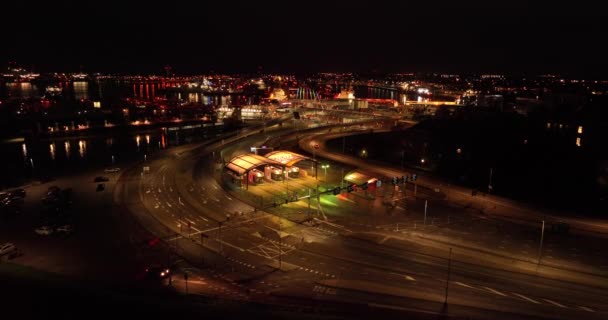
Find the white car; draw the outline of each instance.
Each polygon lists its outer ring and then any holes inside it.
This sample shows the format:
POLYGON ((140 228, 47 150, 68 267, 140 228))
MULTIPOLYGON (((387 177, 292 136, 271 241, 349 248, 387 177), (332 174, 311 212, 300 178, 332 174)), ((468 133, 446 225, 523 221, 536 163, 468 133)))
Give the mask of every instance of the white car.
POLYGON ((18 254, 18 251, 15 245, 11 243, 6 243, 1 245, 0 246, 0 257, 7 256, 10 258, 18 254))
POLYGON ((60 233, 65 235, 69 235, 73 233, 73 227, 70 225, 64 225, 56 228, 55 231, 56 233, 60 233))
POLYGON ((108 168, 103 171, 106 173, 112 173, 119 172, 120 170, 120 168, 108 168))
POLYGON ((35 230, 36 233, 40 235, 50 235, 54 232, 53 228, 52 228, 48 226, 43 226, 36 229, 35 230))

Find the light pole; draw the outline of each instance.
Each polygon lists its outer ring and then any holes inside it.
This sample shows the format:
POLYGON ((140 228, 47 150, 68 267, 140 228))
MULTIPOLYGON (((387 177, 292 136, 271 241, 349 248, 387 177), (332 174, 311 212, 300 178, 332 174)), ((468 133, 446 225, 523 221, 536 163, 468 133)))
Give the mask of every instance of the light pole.
POLYGON ((542 251, 543 243, 544 236, 545 222, 543 219, 542 221, 541 235, 540 242, 538 256, 538 260, 537 264, 541 264, 540 263, 542 255, 542 251))
POLYGON ((32 169, 32 175, 33 177, 36 176, 35 173, 35 168, 33 158, 30 158, 30 161, 32 169))
POLYGON ((488 195, 493 188, 492 185, 492 178, 493 172, 493 168, 490 168, 489 178, 488 191, 488 195))
POLYGON ((425 200, 424 215, 424 225, 426 225, 427 212, 427 208, 428 200, 425 200))
POLYGON ((230 218, 230 216, 228 213, 226 216, 226 220, 222 221, 218 221, 219 228, 218 229, 218 240, 220 244, 220 254, 223 255, 223 242, 221 238, 221 229, 223 224, 227 222, 230 218))
POLYGON ((444 304, 447 304, 448 298, 448 294, 449 284, 451 272, 451 264, 452 248, 450 248, 449 251, 448 270, 446 285, 445 293, 445 297, 444 304))
POLYGON ((327 169, 330 167, 329 164, 324 164, 321 166, 324 170, 324 180, 326 184, 327 182, 327 169))

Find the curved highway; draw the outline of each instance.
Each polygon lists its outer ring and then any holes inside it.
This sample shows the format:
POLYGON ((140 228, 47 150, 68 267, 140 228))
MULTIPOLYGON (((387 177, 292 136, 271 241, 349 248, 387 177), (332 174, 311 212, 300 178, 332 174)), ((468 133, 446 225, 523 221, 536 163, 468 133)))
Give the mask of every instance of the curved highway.
MULTIPOLYGON (((251 298, 261 301, 292 301, 295 297, 312 304, 322 301, 357 303, 371 309, 379 308, 426 314, 438 314, 487 318, 490 312, 493 318, 512 319, 514 313, 519 317, 536 317, 567 319, 584 316, 591 319, 605 319, 608 309, 605 280, 575 275, 565 281, 521 271, 531 266, 512 267, 513 260, 492 256, 479 259, 480 254, 455 248, 450 255, 445 246, 436 246, 374 223, 371 217, 366 224, 359 220, 320 218, 314 224, 301 224, 285 219, 279 214, 260 211, 239 200, 219 182, 218 171, 222 169, 221 158, 227 159, 278 136, 283 144, 296 144, 300 134, 287 125, 281 128, 269 125, 265 132, 247 131, 238 139, 173 149, 163 156, 153 159, 126 172, 116 190, 115 200, 135 214, 143 225, 173 246, 176 252, 192 264, 212 268, 224 279, 236 288, 244 288, 251 298), (142 173, 142 165, 149 167, 149 173, 142 173), (447 292, 448 305, 444 304, 447 292)), ((350 207, 357 207, 359 199, 350 194, 350 207)), ((328 133, 329 128, 320 128, 315 134, 328 133)), ((331 210, 341 211, 340 206, 331 210)))

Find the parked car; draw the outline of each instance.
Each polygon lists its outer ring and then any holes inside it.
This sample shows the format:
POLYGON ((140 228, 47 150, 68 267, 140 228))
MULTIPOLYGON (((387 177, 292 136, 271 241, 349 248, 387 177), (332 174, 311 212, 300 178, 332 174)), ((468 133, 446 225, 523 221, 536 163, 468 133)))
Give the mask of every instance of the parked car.
POLYGON ((109 181, 109 178, 108 178, 104 176, 99 176, 94 179, 94 182, 105 182, 109 181))
POLYGON ((103 171, 106 173, 112 173, 119 172, 120 170, 120 168, 108 168, 103 171))
POLYGON ((0 257, 6 257, 10 259, 18 255, 19 255, 19 251, 16 246, 12 243, 5 243, 1 245, 0 246, 0 257))
POLYGON ((54 195, 58 194, 61 190, 58 186, 50 186, 47 190, 47 196, 54 195))
POLYGON ((71 235, 74 231, 72 225, 67 224, 58 227, 55 229, 55 233, 67 236, 67 235, 71 235))
POLYGON ((54 230, 49 226, 42 226, 36 229, 35 228, 35 232, 40 235, 49 235, 53 234, 54 230))
POLYGON ((10 193, 12 197, 17 197, 24 198, 26 195, 26 191, 24 189, 20 188, 19 189, 11 190, 10 193))

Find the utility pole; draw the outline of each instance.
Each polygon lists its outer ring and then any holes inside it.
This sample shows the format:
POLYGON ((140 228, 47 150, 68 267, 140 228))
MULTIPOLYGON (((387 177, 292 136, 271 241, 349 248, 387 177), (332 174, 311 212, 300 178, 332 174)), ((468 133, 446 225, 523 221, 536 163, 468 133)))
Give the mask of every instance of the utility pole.
POLYGON ((428 200, 425 200, 424 215, 424 225, 426 225, 427 213, 427 208, 428 200))
POLYGON ((493 172, 493 168, 490 168, 489 178, 488 191, 488 195, 493 188, 492 185, 492 178, 493 172))
POLYGON ((279 269, 282 269, 282 239, 281 232, 282 222, 280 214, 279 217, 279 269))
POLYGON ((542 251, 543 243, 544 236, 545 222, 543 219, 542 221, 541 237, 540 242, 538 256, 538 260, 537 264, 540 264, 541 259, 542 255, 542 251))
POLYGON ((311 203, 311 192, 310 188, 306 188, 308 189, 308 217, 311 218, 310 201, 311 203))
POLYGON ((444 304, 447 304, 448 298, 448 292, 450 279, 451 271, 451 262, 452 248, 449 249, 448 269, 447 279, 446 283, 445 296, 444 304))

